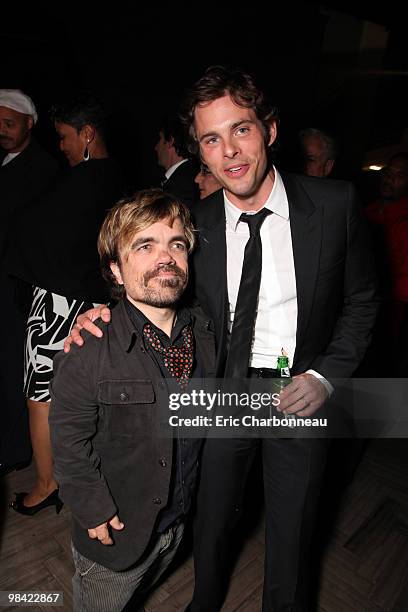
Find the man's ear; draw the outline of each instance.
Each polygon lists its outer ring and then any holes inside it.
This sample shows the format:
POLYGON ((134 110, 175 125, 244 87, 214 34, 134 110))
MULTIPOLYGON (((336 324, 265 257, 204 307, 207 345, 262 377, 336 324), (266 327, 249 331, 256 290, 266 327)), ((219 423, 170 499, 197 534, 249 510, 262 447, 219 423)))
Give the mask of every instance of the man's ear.
POLYGON ((119 266, 116 262, 110 262, 110 268, 116 280, 119 285, 123 285, 124 284, 123 281, 119 266))
POLYGON ((34 125, 34 121, 32 116, 30 115, 28 115, 27 118, 27 126, 28 130, 30 130, 32 129, 34 125))
POLYGON ((334 165, 334 160, 332 159, 330 159, 326 161, 324 167, 324 176, 326 177, 330 174, 332 170, 334 165))
POLYGON ((269 128, 269 137, 268 146, 271 146, 276 139, 277 135, 277 127, 276 122, 277 121, 273 120, 270 125, 269 128))

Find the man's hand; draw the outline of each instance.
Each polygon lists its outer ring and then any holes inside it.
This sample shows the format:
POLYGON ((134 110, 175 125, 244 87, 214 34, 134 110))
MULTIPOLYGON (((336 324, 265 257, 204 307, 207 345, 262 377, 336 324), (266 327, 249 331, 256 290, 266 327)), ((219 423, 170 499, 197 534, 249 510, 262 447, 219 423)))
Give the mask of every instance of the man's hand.
POLYGON ((280 392, 280 404, 276 409, 285 414, 295 414, 301 417, 309 417, 317 411, 328 397, 328 391, 322 382, 316 377, 309 372, 293 377, 292 382, 280 392))
POLYGON ((116 530, 122 530, 124 527, 124 525, 116 514, 112 519, 94 528, 88 529, 88 534, 91 539, 98 539, 101 544, 108 545, 113 545, 113 540, 110 535, 109 530, 109 526, 116 530))
POLYGON ((64 352, 67 353, 70 351, 70 347, 73 342, 79 346, 83 345, 84 341, 81 336, 81 330, 85 329, 95 336, 102 337, 103 332, 92 322, 100 318, 106 323, 110 322, 111 316, 111 311, 107 306, 102 304, 98 307, 89 310, 78 316, 77 321, 73 327, 70 334, 66 339, 64 343, 64 352))

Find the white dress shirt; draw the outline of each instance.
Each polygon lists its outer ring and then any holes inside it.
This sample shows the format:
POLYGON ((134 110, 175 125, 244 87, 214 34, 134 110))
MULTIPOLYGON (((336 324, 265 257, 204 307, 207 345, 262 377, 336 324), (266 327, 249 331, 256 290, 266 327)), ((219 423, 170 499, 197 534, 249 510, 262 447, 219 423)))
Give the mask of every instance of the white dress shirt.
POLYGON ((16 152, 18 153, 8 153, 4 158, 2 162, 2 166, 6 165, 8 163, 18 156, 20 152, 16 152))
MULTIPOLYGON (((272 190, 264 206, 274 213, 265 218, 260 231, 262 246, 262 273, 249 366, 256 368, 276 368, 278 355, 286 354, 289 358, 289 365, 292 366, 296 345, 297 317, 298 308, 297 304, 296 281, 287 195, 282 179, 275 167, 274 170, 275 178, 272 190)), ((245 246, 249 237, 249 227, 246 222, 238 221, 242 212, 255 213, 241 210, 229 201, 224 190, 224 200, 226 220, 227 272, 227 282, 229 305, 229 332, 232 327, 242 270, 245 246)), ((331 385, 323 377, 313 370, 307 371, 320 378, 330 392, 331 385)))

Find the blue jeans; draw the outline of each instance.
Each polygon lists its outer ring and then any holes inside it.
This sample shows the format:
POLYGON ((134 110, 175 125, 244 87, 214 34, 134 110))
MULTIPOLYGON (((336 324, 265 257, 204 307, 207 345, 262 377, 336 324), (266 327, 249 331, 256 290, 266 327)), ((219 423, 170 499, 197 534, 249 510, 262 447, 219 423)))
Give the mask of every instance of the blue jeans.
POLYGON ((72 546, 72 552, 76 570, 73 579, 73 612, 121 612, 132 596, 137 592, 142 600, 150 588, 167 568, 174 557, 184 531, 184 523, 179 523, 162 534, 158 534, 154 542, 149 549, 147 555, 136 565, 127 570, 118 572, 107 568, 83 556, 72 546))

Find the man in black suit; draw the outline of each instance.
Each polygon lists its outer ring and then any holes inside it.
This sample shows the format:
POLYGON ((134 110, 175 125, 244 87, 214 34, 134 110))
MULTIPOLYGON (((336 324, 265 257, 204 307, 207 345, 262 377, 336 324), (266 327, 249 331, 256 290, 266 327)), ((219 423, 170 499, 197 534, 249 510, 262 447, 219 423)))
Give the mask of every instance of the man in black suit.
MULTIPOLYGON (((16 225, 23 210, 50 185, 58 170, 57 162, 32 138, 32 130, 37 120, 37 112, 31 98, 19 90, 11 89, 0 89, 0 199, 1 203, 0 244, 0 253, 3 261, 7 239, 8 229, 16 225)), ((8 324, 2 326, 0 345, 0 390, 3 410, 0 446, 0 476, 25 464, 30 457, 31 452, 28 434, 26 402, 23 393, 23 342, 26 317, 27 313, 23 313, 16 302, 17 292, 21 303, 24 292, 31 289, 28 285, 23 287, 22 282, 18 284, 7 275, 2 265, 0 269, 2 290, 2 298, 0 302, 1 319, 8 324)), ((32 240, 36 241, 36 236, 32 235, 32 240)))
MULTIPOLYGON (((276 362, 283 348, 290 358, 293 381, 282 393, 280 408, 284 413, 308 417, 320 408, 333 390, 328 379, 350 377, 365 353, 377 310, 377 300, 372 260, 365 227, 357 205, 353 187, 350 183, 280 174, 271 162, 270 152, 277 135, 277 114, 248 74, 219 67, 209 69, 192 89, 185 103, 184 121, 191 136, 191 149, 198 153, 224 189, 211 195, 193 208, 198 236, 198 247, 193 260, 196 298, 214 321, 217 346, 217 373, 233 378, 270 378, 276 374, 276 362), (262 215, 263 222, 255 231, 249 218, 262 215), (241 289, 253 275, 253 285, 242 294, 241 289), (248 313, 248 306, 254 296, 255 304, 248 313)), ((309 551, 326 452, 326 440, 294 437, 283 439, 208 439, 204 446, 194 553, 196 586, 190 609, 194 612, 215 612, 221 609, 227 587, 231 534, 241 514, 245 483, 257 448, 262 452, 266 511, 266 550, 263 611, 308 610, 308 579, 309 551)), ((100 313, 93 312, 88 321, 82 316, 73 335, 84 326, 92 331, 91 319, 100 313)))
MULTIPOLYGON (((194 259, 195 293, 204 309, 214 321, 218 348, 218 375, 233 376, 239 365, 244 377, 256 378, 273 376, 282 347, 290 358, 293 381, 282 394, 280 409, 285 413, 308 417, 320 408, 333 389, 327 379, 350 377, 365 353, 376 314, 376 293, 371 254, 352 184, 280 174, 270 161, 270 151, 277 134, 277 115, 249 75, 215 66, 209 69, 192 89, 186 100, 184 120, 191 136, 190 150, 198 154, 224 189, 210 196, 193 208, 199 243, 194 259), (248 352, 234 340, 235 315, 246 318, 239 288, 244 279, 246 243, 252 240, 244 212, 251 215, 267 208, 260 232, 262 246, 261 275, 255 311, 252 315, 251 343, 248 352)), ((274 439, 260 440, 210 439, 205 443, 199 496, 195 549, 196 586, 191 607, 192 612, 214 612, 221 608, 227 586, 230 534, 241 512, 244 485, 257 447, 261 446, 266 508, 266 551, 263 611, 308 610, 307 577, 308 555, 325 456, 325 439, 274 439)))
POLYGON ((159 134, 159 139, 155 147, 158 163, 165 171, 165 176, 161 186, 166 192, 170 193, 179 199, 185 204, 190 207, 199 197, 198 187, 194 180, 199 169, 198 165, 194 160, 190 159, 186 148, 183 129, 176 115, 168 115, 163 119, 159 134))

